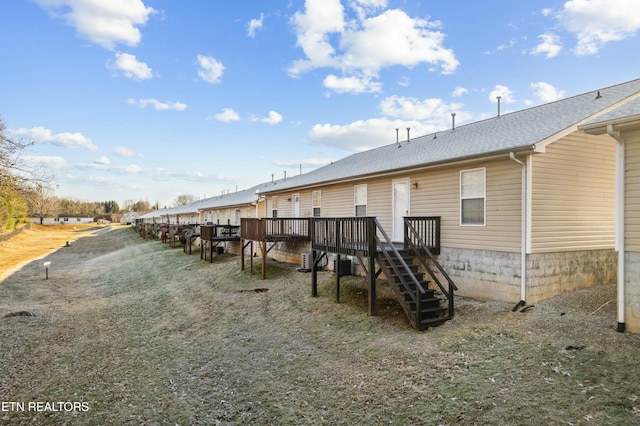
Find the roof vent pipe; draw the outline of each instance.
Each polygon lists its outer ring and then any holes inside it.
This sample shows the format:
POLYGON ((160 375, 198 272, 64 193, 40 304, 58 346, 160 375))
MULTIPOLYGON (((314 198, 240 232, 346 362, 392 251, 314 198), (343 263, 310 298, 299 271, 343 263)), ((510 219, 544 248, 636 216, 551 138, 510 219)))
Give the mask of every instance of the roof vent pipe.
POLYGON ((602 97, 599 90, 598 92, 597 90, 597 94, 595 99, 600 99, 602 97))
POLYGON ((271 176, 272 178, 272 183, 274 183, 274 174, 273 172, 271 176))
POLYGON ((299 165, 300 171, 300 176, 302 173, 302 164, 299 165))
POLYGON ((394 129, 396 130, 396 143, 399 144, 399 128, 394 129))
POLYGON ((500 117, 501 115, 500 107, 501 105, 501 96, 498 96, 496 97, 497 101, 498 112, 497 116, 500 117))
POLYGON ((452 130, 455 130, 455 119, 456 113, 454 112, 455 113, 451 113, 452 119, 452 130))
POLYGON ((284 172, 284 180, 286 180, 286 169, 284 172))
POLYGON ((406 128, 407 132, 407 142, 411 141, 410 140, 410 127, 408 127, 406 128))

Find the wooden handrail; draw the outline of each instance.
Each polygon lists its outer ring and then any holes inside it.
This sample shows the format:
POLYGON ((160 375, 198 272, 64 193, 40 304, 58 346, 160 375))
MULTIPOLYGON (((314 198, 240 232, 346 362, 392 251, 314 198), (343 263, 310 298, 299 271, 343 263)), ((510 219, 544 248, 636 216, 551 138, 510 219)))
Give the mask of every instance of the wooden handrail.
POLYGON ((452 319, 454 315, 454 291, 459 289, 437 260, 427 245, 407 218, 405 221, 405 247, 408 247, 417 257, 423 267, 438 286, 448 300, 449 308, 449 315, 452 319), (422 251, 428 257, 448 283, 448 290, 446 290, 431 267, 429 265, 421 254, 422 251))

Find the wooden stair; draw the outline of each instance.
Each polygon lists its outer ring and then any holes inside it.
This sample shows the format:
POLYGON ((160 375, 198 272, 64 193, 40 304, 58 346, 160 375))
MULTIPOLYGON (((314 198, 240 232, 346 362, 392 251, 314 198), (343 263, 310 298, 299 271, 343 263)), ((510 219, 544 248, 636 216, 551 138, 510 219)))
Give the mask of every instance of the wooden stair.
POLYGON ((393 251, 387 251, 386 255, 382 252, 378 252, 376 260, 391 288, 414 328, 421 330, 440 325, 451 318, 446 305, 440 304, 443 300, 436 295, 436 290, 429 288, 429 281, 424 278, 425 273, 419 272, 419 266, 414 263, 415 256, 405 250, 397 250, 408 268, 404 266, 402 262, 393 251), (415 281, 425 290, 421 293, 415 281), (418 303, 420 306, 419 312, 417 312, 418 303))

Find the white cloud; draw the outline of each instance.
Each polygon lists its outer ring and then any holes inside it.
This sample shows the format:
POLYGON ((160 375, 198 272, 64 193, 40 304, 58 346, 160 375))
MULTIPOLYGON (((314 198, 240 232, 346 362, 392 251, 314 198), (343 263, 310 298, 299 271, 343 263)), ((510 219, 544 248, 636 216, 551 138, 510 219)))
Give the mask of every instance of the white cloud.
POLYGON ((332 58, 335 52, 328 37, 334 33, 341 33, 344 29, 344 10, 340 0, 306 0, 305 5, 305 13, 296 12, 292 19, 297 35, 297 45, 303 49, 307 59, 295 61, 289 69, 290 74, 297 75, 318 67, 331 66, 336 66, 340 63, 332 58))
POLYGON ((127 103, 131 105, 136 105, 140 108, 145 108, 150 105, 157 110, 171 110, 182 111, 186 109, 187 105, 183 103, 179 102, 161 102, 156 99, 152 98, 144 98, 136 100, 129 97, 127 103))
POLYGON ((214 115, 215 120, 222 122, 226 122, 237 121, 240 119, 239 114, 231 108, 223 108, 222 112, 214 115))
POLYGON ((272 124, 277 124, 281 122, 283 118, 280 114, 275 111, 271 110, 273 111, 270 111, 268 117, 267 117, 260 119, 260 121, 265 123, 272 124))
POLYGON ((11 131, 13 134, 27 138, 37 143, 50 143, 57 146, 68 148, 80 148, 92 151, 97 151, 98 147, 93 144, 90 138, 88 138, 79 132, 73 133, 65 132, 56 134, 52 134, 51 130, 41 126, 37 126, 29 129, 23 128, 11 131))
POLYGON ((36 165, 36 167, 44 167, 48 169, 61 170, 68 169, 68 164, 64 158, 57 156, 32 156, 27 155, 21 157, 25 162, 29 164, 36 165))
POLYGON ((536 55, 544 54, 546 59, 554 57, 558 55, 562 48, 559 36, 555 34, 547 33, 549 34, 542 34, 537 37, 542 41, 531 52, 531 54, 536 55))
POLYGON ((111 0, 107 1, 85 0, 36 0, 39 5, 48 10, 53 17, 61 19, 68 25, 75 28, 80 37, 89 40, 110 50, 114 49, 116 45, 123 44, 130 46, 138 45, 142 37, 139 27, 145 24, 151 15, 155 12, 153 8, 145 6, 142 0, 111 0))
POLYGON ((501 98, 501 102, 507 103, 511 103, 515 102, 515 98, 513 97, 513 93, 509 87, 501 85, 496 85, 494 90, 490 92, 489 97, 489 101, 493 103, 497 103, 497 97, 500 96, 501 98))
POLYGON ((553 10, 549 8, 545 8, 541 10, 541 14, 544 16, 548 16, 552 15, 553 11, 553 10))
POLYGON ((109 68, 119 71, 122 71, 124 75, 128 78, 136 80, 144 80, 153 78, 153 73, 151 68, 146 63, 138 61, 135 55, 124 53, 115 53, 115 62, 108 64, 109 68))
POLYGON ((107 156, 102 156, 94 160, 94 163, 97 164, 105 166, 110 166, 111 163, 107 156))
POLYGON ((212 57, 203 55, 198 55, 197 60, 199 68, 198 72, 198 76, 206 82, 214 84, 220 82, 225 68, 223 64, 212 57))
POLYGON ((355 76, 347 77, 340 77, 330 74, 325 78, 323 83, 325 87, 339 93, 351 93, 355 94, 362 93, 376 93, 381 91, 382 84, 378 82, 373 82, 370 77, 364 77, 360 78, 355 76))
POLYGON ((116 146, 113 150, 114 154, 120 157, 125 157, 142 156, 142 154, 138 154, 133 151, 132 149, 120 146, 116 146))
MULTIPOLYGON (((410 126, 412 135, 424 135, 439 130, 431 126, 421 124, 423 123, 398 120, 393 120, 386 118, 372 118, 374 119, 360 120, 344 125, 318 124, 313 126, 308 135, 311 141, 317 143, 336 147, 347 150, 356 151, 363 151, 396 142, 396 128, 403 129, 410 126)), ((403 138, 401 133, 401 140, 407 140, 403 138)))
POLYGON ((247 32, 249 37, 254 38, 255 36, 256 30, 257 30, 261 29, 263 25, 264 15, 265 14, 261 13, 259 18, 255 19, 255 18, 250 20, 247 26, 247 32))
POLYGON ((313 142, 337 147, 348 150, 361 151, 396 142, 396 129, 399 129, 398 134, 401 141, 406 140, 406 128, 409 127, 411 138, 422 136, 441 130, 450 128, 452 119, 451 114, 456 112, 456 122, 460 124, 470 120, 472 115, 462 109, 463 105, 455 103, 448 104, 440 99, 433 98, 421 100, 407 97, 390 96, 382 100, 378 106, 384 117, 356 121, 343 125, 334 125, 327 123, 314 125, 309 132, 309 137, 313 142))
MULTIPOLYGON (((346 22, 345 11, 339 0, 306 0, 304 12, 297 12, 292 20, 297 36, 297 44, 304 52, 305 58, 294 61, 288 69, 290 75, 294 77, 314 69, 327 67, 342 70, 343 77, 332 77, 329 81, 325 80, 327 87, 343 90, 346 83, 354 83, 353 76, 365 76, 370 80, 377 77, 382 68, 400 65, 410 68, 425 63, 431 66, 431 72, 438 69, 444 74, 453 73, 459 64, 453 51, 443 46, 444 34, 437 30, 442 24, 418 18, 411 18, 402 10, 390 9, 376 15, 368 16, 388 4, 383 0, 355 1, 347 3, 355 11, 357 17, 346 22)), ((372 84, 362 85, 362 90, 371 92, 372 84)), ((356 85, 350 84, 348 93, 355 93, 356 85)))
POLYGON ((142 173, 146 170, 145 169, 139 166, 134 164, 129 164, 131 165, 120 166, 114 167, 113 170, 118 173, 133 174, 138 174, 142 173))
POLYGON ((335 159, 327 158, 323 158, 318 157, 314 158, 307 158, 299 160, 274 160, 271 162, 275 165, 285 167, 298 167, 302 166, 304 170, 305 169, 314 169, 331 163, 335 159))
POLYGON ((453 97, 460 97, 468 93, 468 89, 459 86, 455 88, 452 94, 453 97))
POLYGON ((619 41, 634 36, 640 28, 640 17, 637 0, 570 0, 564 3, 563 10, 557 15, 561 23, 569 32, 576 34, 577 44, 574 52, 579 55, 594 54, 608 42, 619 41))
POLYGON ((391 96, 384 99, 380 102, 379 107, 383 115, 398 118, 404 120, 420 121, 424 124, 428 123, 436 128, 442 128, 447 126, 451 119, 451 113, 456 113, 459 122, 464 120, 470 118, 469 114, 462 111, 462 104, 447 104, 439 98, 430 98, 422 100, 409 97, 403 97, 391 96))
POLYGON ((533 93, 541 102, 546 103, 555 101, 561 99, 565 96, 565 91, 557 88, 548 83, 544 82, 537 82, 529 84, 533 93))

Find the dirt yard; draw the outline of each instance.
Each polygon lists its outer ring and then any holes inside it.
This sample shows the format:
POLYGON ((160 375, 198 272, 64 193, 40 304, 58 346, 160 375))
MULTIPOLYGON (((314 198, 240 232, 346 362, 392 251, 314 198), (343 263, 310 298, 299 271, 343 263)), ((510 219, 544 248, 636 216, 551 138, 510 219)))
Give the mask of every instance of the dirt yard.
POLYGON ((7 260, 30 250, 43 231, 34 228, 25 238, 0 245, 0 420, 3 424, 262 425, 473 425, 640 425, 640 335, 615 332, 615 287, 605 285, 542 302, 526 313, 512 312, 510 304, 456 298, 456 318, 426 333, 412 330, 399 307, 384 288, 379 289, 378 316, 368 317, 365 280, 343 276, 341 303, 335 303, 333 274, 320 272, 320 297, 310 298, 310 277, 292 265, 268 262, 267 281, 240 269, 239 256, 219 255, 212 264, 156 241, 144 241, 127 226, 80 229, 40 247, 56 251, 13 270, 7 260), (50 261, 49 280, 45 280, 44 261, 50 261))

